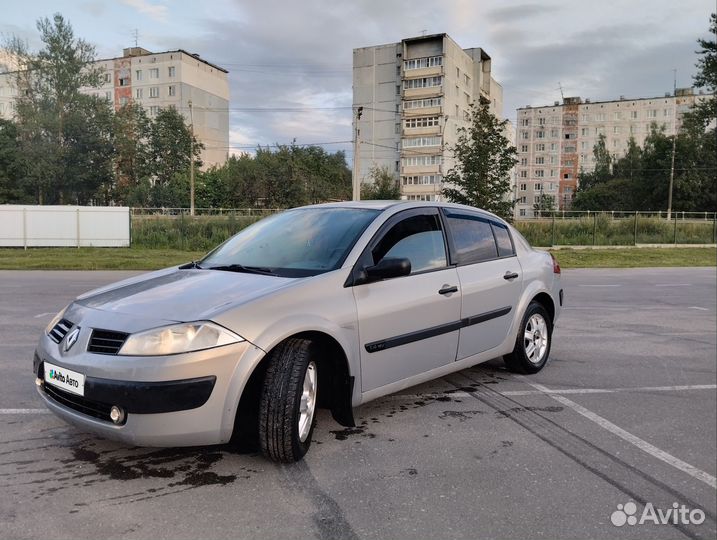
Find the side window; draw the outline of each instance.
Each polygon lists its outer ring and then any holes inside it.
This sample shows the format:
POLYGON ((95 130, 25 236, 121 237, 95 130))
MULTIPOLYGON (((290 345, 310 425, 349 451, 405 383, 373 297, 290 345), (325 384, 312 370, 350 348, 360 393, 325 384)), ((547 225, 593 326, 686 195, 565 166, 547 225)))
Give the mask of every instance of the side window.
POLYGON ((504 227, 496 223, 492 223, 492 226, 496 241, 498 250, 498 257, 506 257, 514 255, 515 253, 508 230, 504 227))
POLYGON ((449 211, 446 216, 455 246, 458 264, 471 264, 497 258, 498 254, 495 239, 489 222, 474 215, 449 211))
POLYGON ((385 258, 408 258, 411 263, 411 274, 423 271, 447 266, 446 252, 444 238, 440 227, 440 223, 437 215, 419 215, 407 218, 394 225, 383 237, 373 250, 372 255, 374 264, 385 258))

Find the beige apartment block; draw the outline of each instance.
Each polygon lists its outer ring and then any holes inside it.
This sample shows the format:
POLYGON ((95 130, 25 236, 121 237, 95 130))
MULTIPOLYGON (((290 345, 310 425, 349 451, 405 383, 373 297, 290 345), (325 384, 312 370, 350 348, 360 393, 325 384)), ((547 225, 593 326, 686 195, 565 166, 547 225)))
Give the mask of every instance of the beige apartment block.
POLYGON ((491 57, 481 48, 463 49, 445 33, 405 39, 397 43, 353 49, 353 110, 363 106, 360 120, 354 119, 354 130, 359 130, 359 177, 365 182, 372 167, 385 167, 400 179, 402 198, 410 200, 440 200, 444 173, 453 166, 450 149, 457 141, 459 128, 469 126, 468 115, 471 102, 488 102, 496 116, 502 116, 502 87, 491 76, 491 57))
POLYGON ((623 95, 618 100, 593 102, 572 96, 550 106, 518 108, 517 112, 516 141, 519 162, 516 168, 516 195, 515 218, 535 217, 533 206, 542 194, 554 196, 557 209, 566 210, 570 209, 581 171, 591 172, 595 165, 593 149, 600 136, 604 135, 607 149, 615 158, 625 155, 631 136, 641 147, 653 124, 671 136, 680 129, 684 114, 697 103, 712 96, 695 93, 690 87, 662 97, 626 99, 623 95))
MULTIPOLYGON (((195 136, 204 146, 202 158, 204 168, 222 164, 227 160, 229 151, 229 87, 226 70, 184 50, 178 50, 154 53, 140 47, 125 48, 122 57, 97 60, 94 64, 102 69, 102 86, 98 88, 85 88, 82 92, 110 100, 116 109, 130 102, 137 103, 145 109, 150 117, 155 116, 161 108, 175 107, 193 127, 195 136)), ((0 117, 12 118, 14 111, 13 105, 16 94, 14 72, 0 73, 0 117)))

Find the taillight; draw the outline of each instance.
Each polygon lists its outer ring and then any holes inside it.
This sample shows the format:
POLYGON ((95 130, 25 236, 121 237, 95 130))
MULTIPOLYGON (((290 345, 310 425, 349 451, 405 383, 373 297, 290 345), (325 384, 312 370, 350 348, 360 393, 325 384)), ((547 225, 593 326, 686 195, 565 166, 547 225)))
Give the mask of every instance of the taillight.
POLYGON ((550 252, 551 259, 552 257, 553 267, 553 273, 556 274, 561 274, 561 269, 559 264, 557 260, 554 255, 550 252))

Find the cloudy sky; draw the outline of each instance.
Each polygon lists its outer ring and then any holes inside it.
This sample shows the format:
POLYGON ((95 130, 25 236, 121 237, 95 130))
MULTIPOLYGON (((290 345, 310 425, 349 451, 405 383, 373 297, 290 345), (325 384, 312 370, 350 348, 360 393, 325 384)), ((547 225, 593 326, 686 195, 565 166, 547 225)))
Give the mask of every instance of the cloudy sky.
MULTIPOLYGON (((99 58, 119 56, 123 48, 133 44, 136 29, 139 45, 153 51, 183 48, 229 70, 231 85, 231 113, 230 142, 235 152, 260 144, 286 143, 296 139, 298 143, 332 143, 351 139, 351 65, 353 48, 398 41, 418 34, 446 32, 464 48, 482 46, 492 57, 493 75, 504 85, 505 117, 514 120, 516 107, 549 104, 560 98, 559 83, 565 95, 597 99, 658 96, 673 89, 673 69, 677 69, 677 86, 690 86, 695 70, 697 37, 708 37, 708 17, 715 8, 715 0, 573 0, 481 0, 206 0, 202 2, 178 0, 34 0, 5 4, 0 22, 0 34, 24 37, 35 50, 39 44, 34 22, 59 10, 72 23, 76 34, 95 44, 99 58)), ((337 142, 325 148, 349 150, 351 145, 337 142)))

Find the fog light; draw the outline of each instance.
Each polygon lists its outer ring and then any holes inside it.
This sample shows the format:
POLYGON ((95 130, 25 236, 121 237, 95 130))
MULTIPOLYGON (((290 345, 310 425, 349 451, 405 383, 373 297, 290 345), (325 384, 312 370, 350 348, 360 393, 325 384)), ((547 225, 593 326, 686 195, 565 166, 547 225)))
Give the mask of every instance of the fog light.
POLYGON ((35 383, 38 387, 42 386, 43 382, 44 381, 40 378, 36 378, 35 383))
POLYGON ((110 412, 110 419, 116 424, 120 424, 124 421, 125 417, 124 410, 117 406, 112 406, 110 412))

